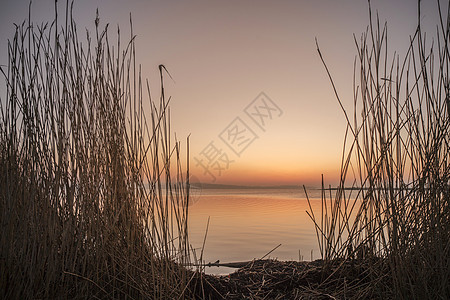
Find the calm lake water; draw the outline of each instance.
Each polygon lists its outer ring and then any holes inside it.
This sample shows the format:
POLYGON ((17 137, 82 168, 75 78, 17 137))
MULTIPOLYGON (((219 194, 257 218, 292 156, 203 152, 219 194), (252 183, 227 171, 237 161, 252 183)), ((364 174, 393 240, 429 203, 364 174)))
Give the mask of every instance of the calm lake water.
MULTIPOLYGON (((278 245, 283 244, 265 258, 275 258, 279 260, 299 260, 299 255, 303 256, 303 260, 311 260, 311 251, 314 259, 320 258, 314 226, 306 212, 309 208, 303 189, 207 189, 201 191, 195 202, 189 208, 190 241, 199 258, 206 231, 208 216, 210 220, 202 259, 207 263, 216 261, 229 262, 246 261, 261 258, 278 245)), ((235 269, 220 267, 210 267, 205 271, 210 274, 223 274, 235 271, 235 269)), ((319 214, 321 202, 317 196, 312 199, 308 191, 314 210, 319 214)))

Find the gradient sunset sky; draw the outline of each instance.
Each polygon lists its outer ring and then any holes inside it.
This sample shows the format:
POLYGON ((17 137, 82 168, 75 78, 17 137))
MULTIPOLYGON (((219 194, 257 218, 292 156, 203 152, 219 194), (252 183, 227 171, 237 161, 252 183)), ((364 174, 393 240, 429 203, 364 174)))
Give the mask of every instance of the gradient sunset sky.
MULTIPOLYGON (((99 11, 101 24, 110 23, 110 36, 114 36, 118 24, 123 36, 129 36, 129 13, 133 20, 133 29, 136 36, 137 61, 142 65, 143 77, 149 78, 154 99, 159 96, 158 65, 164 64, 174 79, 165 81, 168 95, 172 96, 171 110, 172 130, 183 144, 190 133, 191 168, 201 182, 250 185, 309 185, 319 182, 322 173, 327 181, 335 184, 338 174, 345 130, 345 121, 317 52, 315 42, 316 38, 337 86, 339 94, 346 108, 352 110, 353 64, 356 52, 353 34, 359 39, 369 23, 367 1, 354 0, 336 1, 327 0, 307 1, 158 1, 79 0, 74 3, 74 16, 79 28, 79 38, 84 37, 83 27, 93 31, 96 7, 99 11), (266 116, 270 111, 272 119, 265 117, 263 127, 252 113, 255 103, 266 116), (209 173, 205 173, 198 162, 208 165, 207 156, 214 159, 210 164, 209 173), (226 160, 233 161, 226 167, 226 160), (219 174, 218 167, 224 168, 219 174)), ((378 10, 381 23, 387 21, 389 48, 398 52, 402 58, 417 24, 417 0, 375 0, 371 2, 374 15, 378 10)), ((28 15, 28 0, 3 2, 0 12, 0 65, 7 65, 7 39, 12 37, 15 23, 21 23, 28 15)), ((421 20, 430 38, 435 35, 438 16, 436 0, 422 1, 421 20)), ((32 17, 35 23, 52 20, 54 13, 54 1, 40 0, 32 3, 32 17)), ((446 12, 447 1, 441 1, 441 5, 446 12)), ((60 8, 64 6, 65 1, 60 1, 60 8)))

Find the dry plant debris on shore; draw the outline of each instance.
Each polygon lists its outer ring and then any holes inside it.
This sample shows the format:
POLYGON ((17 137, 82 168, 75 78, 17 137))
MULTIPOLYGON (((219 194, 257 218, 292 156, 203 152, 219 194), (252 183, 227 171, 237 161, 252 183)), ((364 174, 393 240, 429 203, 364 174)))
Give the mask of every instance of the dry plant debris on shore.
POLYGON ((387 291, 377 290, 378 285, 373 283, 382 283, 387 287, 387 277, 380 274, 372 274, 368 263, 381 263, 380 259, 374 258, 370 261, 357 259, 328 262, 321 260, 306 262, 267 260, 255 260, 231 274, 223 276, 208 275, 197 273, 198 278, 193 284, 193 290, 205 299, 354 299, 369 298, 374 299, 387 297, 387 291))

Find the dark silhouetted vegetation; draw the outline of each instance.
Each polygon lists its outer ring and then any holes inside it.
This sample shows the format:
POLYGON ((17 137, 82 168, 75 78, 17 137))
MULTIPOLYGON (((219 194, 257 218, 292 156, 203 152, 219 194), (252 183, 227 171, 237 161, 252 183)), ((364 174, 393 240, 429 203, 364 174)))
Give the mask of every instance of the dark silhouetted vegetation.
POLYGON ((449 66, 450 14, 442 15, 442 8, 438 7, 440 15, 437 26, 437 35, 431 42, 426 40, 420 24, 420 4, 417 30, 410 38, 410 45, 406 54, 402 57, 395 53, 388 53, 387 25, 380 26, 379 19, 372 19, 368 28, 359 40, 355 38, 357 53, 354 70, 354 111, 352 116, 345 110, 319 48, 319 52, 347 121, 347 128, 341 168, 340 186, 334 191, 323 186, 322 199, 322 212, 317 216, 310 210, 310 215, 315 224, 322 256, 329 264, 346 266, 348 261, 358 260, 366 265, 366 269, 362 275, 371 280, 361 288, 368 290, 370 297, 408 299, 450 299, 450 146, 450 103, 449 66))
POLYGON ((140 68, 135 62, 135 45, 133 31, 125 43, 121 42, 119 30, 115 39, 111 42, 108 25, 102 27, 97 16, 95 32, 80 38, 71 7, 66 3, 66 13, 62 20, 56 14, 52 23, 37 25, 28 20, 17 26, 13 37, 8 44, 8 65, 1 69, 6 83, 6 98, 1 98, 0 135, 0 222, 2 230, 0 237, 0 294, 3 299, 70 298, 110 299, 165 298, 177 299, 189 296, 188 282, 192 277, 182 265, 189 264, 189 249, 187 237, 188 191, 185 181, 188 170, 182 171, 179 142, 171 143, 168 106, 170 100, 165 97, 163 78, 167 71, 160 65, 161 95, 157 103, 151 99, 148 83, 141 80, 140 68))

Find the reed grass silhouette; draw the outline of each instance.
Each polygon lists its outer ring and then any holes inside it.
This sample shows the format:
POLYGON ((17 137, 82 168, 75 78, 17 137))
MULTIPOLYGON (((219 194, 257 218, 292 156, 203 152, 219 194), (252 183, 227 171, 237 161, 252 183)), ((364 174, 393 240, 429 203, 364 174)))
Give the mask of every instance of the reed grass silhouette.
POLYGON ((134 299, 139 298, 190 298, 188 284, 192 277, 183 266, 190 263, 187 226, 189 197, 189 185, 184 183, 189 176, 189 166, 181 166, 181 143, 173 141, 170 129, 169 102, 164 89, 164 79, 168 73, 164 66, 160 65, 161 91, 159 101, 151 100, 149 83, 142 80, 140 66, 135 63, 135 38, 130 17, 130 36, 124 44, 118 28, 116 39, 110 38, 108 25, 101 27, 97 11, 95 34, 87 32, 85 40, 79 37, 78 28, 72 14, 72 4, 66 3, 64 17, 60 19, 55 1, 55 17, 52 23, 36 25, 29 19, 16 27, 14 36, 8 43, 8 65, 1 69, 6 85, 6 97, 0 100, 0 222, 2 232, 0 236, 0 294, 3 299, 68 298, 134 299))
POLYGON ((314 213, 311 208, 309 214, 315 225, 321 256, 331 264, 343 265, 349 261, 359 259, 370 267, 365 274, 370 283, 359 287, 361 297, 383 296, 401 299, 446 299, 450 297, 450 166, 450 109, 449 68, 450 10, 445 16, 438 0, 439 19, 437 26, 437 34, 432 43, 427 43, 420 21, 420 1, 418 1, 419 12, 417 29, 411 37, 407 52, 402 59, 397 53, 388 53, 387 25, 380 25, 378 15, 374 20, 369 3, 370 24, 359 40, 355 37, 357 53, 354 66, 354 103, 353 116, 345 109, 319 47, 317 49, 347 122, 341 168, 340 183, 337 189, 327 188, 322 178, 322 211, 314 213))

